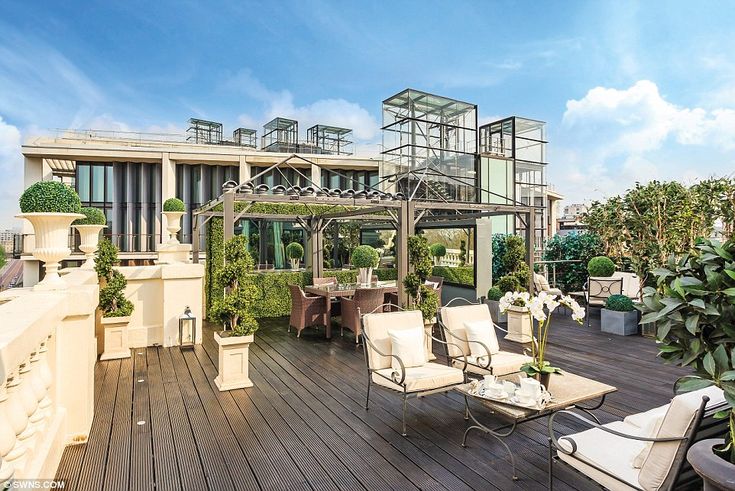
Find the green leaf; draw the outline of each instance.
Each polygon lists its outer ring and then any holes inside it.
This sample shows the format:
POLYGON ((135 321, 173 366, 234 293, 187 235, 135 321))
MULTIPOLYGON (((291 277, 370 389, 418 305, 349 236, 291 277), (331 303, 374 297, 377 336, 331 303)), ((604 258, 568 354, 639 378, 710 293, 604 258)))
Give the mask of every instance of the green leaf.
POLYGON ((728 418, 731 412, 731 410, 721 410, 716 412, 713 416, 713 418, 718 419, 723 419, 728 418))
POLYGON ((713 385, 713 381, 696 376, 684 376, 676 381, 675 386, 675 393, 684 393, 693 391, 708 387, 713 385))
POLYGON ((704 300, 700 298, 690 300, 689 305, 704 310, 706 307, 704 300))
POLYGON ((714 249, 718 255, 732 262, 733 258, 733 257, 730 253, 720 246, 714 246, 714 249))
POLYGON ((689 276, 686 276, 679 278, 679 283, 684 287, 702 286, 702 281, 696 278, 689 276))
POLYGON ((713 356, 715 363, 716 368, 718 373, 726 372, 729 368, 729 362, 727 352, 724 345, 720 344, 713 352, 713 356))
POLYGON ((735 296, 735 288, 728 288, 724 290, 723 289, 722 293, 728 296, 735 296))
POLYGON ((658 319, 659 315, 659 312, 650 312, 643 315, 639 323, 644 324, 654 322, 658 319))
POLYGON ((688 331, 692 334, 694 335, 696 333, 699 320, 699 314, 688 316, 685 321, 685 326, 687 330, 688 331))
POLYGON ((657 323, 657 338, 661 340, 665 339, 669 333, 671 328, 671 321, 666 321, 661 323, 657 323))
POLYGON ((728 370, 730 371, 726 371, 720 375, 720 380, 723 381, 735 381, 735 370, 728 370))
POLYGON ((730 278, 735 280, 735 270, 725 269, 724 271, 730 278))
POLYGON ((662 352, 668 353, 681 351, 682 349, 681 347, 674 345, 666 345, 664 344, 659 346, 659 350, 662 352))
POLYGON ((707 353, 703 359, 703 365, 706 372, 714 377, 716 369, 714 357, 711 353, 707 353))

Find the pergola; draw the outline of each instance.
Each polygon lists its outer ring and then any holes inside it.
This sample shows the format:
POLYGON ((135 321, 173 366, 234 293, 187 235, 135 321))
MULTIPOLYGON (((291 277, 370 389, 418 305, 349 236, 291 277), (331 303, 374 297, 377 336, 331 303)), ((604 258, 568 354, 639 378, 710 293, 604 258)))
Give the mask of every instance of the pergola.
MULTIPOLYGON (((491 244, 492 238, 491 216, 513 214, 527 225, 535 223, 536 208, 518 203, 512 204, 498 204, 416 198, 416 191, 409 196, 384 191, 379 188, 395 188, 402 176, 393 175, 383 178, 375 187, 360 183, 363 190, 329 190, 314 182, 291 163, 299 162, 322 167, 303 156, 294 154, 269 167, 239 185, 232 180, 223 185, 223 194, 193 211, 193 260, 198 263, 200 230, 212 217, 222 217, 225 242, 235 235, 235 224, 241 219, 261 219, 299 223, 307 233, 306 264, 317 278, 323 275, 324 233, 327 226, 334 222, 359 220, 363 222, 393 227, 395 232, 397 278, 399 286, 410 270, 408 262, 408 237, 415 234, 417 228, 475 227, 475 244, 491 244), (270 172, 279 172, 288 183, 283 169, 292 169, 312 185, 306 187, 257 185, 258 178, 270 172), (251 212, 250 208, 257 203, 303 204, 307 214, 276 214, 251 212), (235 202, 245 203, 241 210, 236 212, 235 202)), ((492 282, 492 262, 491 251, 481 255, 475 246, 474 272, 477 297, 485 295, 492 282)), ((527 248, 526 259, 533 272, 533 226, 525 226, 525 237, 527 248)), ((427 170, 415 169, 410 172, 411 178, 418 180, 417 190, 428 174, 427 170)), ((406 303, 405 293, 399 287, 399 303, 406 303)), ((480 191, 495 194, 478 187, 478 196, 480 191)))

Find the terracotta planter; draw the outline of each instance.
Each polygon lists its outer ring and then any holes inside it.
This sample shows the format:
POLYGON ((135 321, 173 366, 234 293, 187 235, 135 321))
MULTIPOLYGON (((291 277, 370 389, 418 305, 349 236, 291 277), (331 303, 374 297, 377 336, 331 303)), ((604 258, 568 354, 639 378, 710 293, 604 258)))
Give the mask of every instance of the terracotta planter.
POLYGON ((687 453, 687 459, 696 473, 702 477, 704 484, 704 491, 735 490, 735 465, 715 454, 713 451, 714 446, 723 444, 724 440, 720 439, 706 439, 698 442, 691 446, 687 453))
POLYGON ((81 241, 79 248, 81 251, 85 253, 86 260, 81 267, 81 269, 89 270, 93 270, 95 264, 94 255, 98 248, 100 232, 107 226, 103 225, 74 225, 73 227, 79 232, 81 241))
POLYGON ((101 322, 104 333, 104 350, 99 360, 105 360, 125 358, 130 357, 130 350, 128 338, 128 326, 131 316, 125 316, 123 317, 102 317, 101 322))
POLYGON ((510 306, 507 311, 507 321, 508 333, 505 337, 506 340, 521 343, 530 343, 533 338, 533 334, 531 318, 529 314, 529 309, 525 307, 510 306))
POLYGON ((214 381, 220 391, 224 391, 249 387, 254 386, 249 377, 249 346, 254 340, 254 335, 240 336, 232 336, 228 330, 223 332, 216 332, 214 335, 215 340, 219 346, 218 365, 218 374, 214 381))
POLYGON ((177 212, 165 211, 161 213, 166 216, 166 228, 169 234, 168 244, 178 244, 179 242, 177 237, 177 233, 181 230, 181 218, 186 212, 177 212))
POLYGON ((85 218, 83 214, 69 213, 23 213, 15 216, 18 218, 25 218, 32 224, 34 230, 35 246, 32 254, 36 259, 45 263, 45 276, 43 280, 34 286, 34 290, 53 290, 65 288, 66 284, 58 273, 60 261, 70 255, 71 251, 69 247, 69 229, 72 222, 79 218, 85 218))

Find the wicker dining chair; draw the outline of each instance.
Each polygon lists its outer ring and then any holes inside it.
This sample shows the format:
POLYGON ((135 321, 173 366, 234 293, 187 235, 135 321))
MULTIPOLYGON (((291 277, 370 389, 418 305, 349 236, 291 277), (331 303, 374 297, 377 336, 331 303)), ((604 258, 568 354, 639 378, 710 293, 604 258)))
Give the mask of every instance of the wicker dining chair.
POLYGON ((326 328, 327 320, 327 311, 326 298, 321 296, 307 296, 299 285, 289 285, 292 303, 288 332, 292 326, 297 332, 297 337, 300 337, 300 333, 304 328, 316 325, 324 325, 326 328))
POLYGON ((335 277, 329 276, 331 277, 314 277, 313 280, 313 285, 316 286, 321 286, 334 284, 335 286, 338 282, 337 278, 335 277))
POLYGON ((379 307, 384 304, 384 288, 366 288, 364 289, 356 289, 353 299, 341 298, 341 335, 343 335, 344 328, 351 330, 355 335, 355 341, 358 345, 361 332, 361 324, 359 316, 359 311, 366 312, 373 312, 379 307))

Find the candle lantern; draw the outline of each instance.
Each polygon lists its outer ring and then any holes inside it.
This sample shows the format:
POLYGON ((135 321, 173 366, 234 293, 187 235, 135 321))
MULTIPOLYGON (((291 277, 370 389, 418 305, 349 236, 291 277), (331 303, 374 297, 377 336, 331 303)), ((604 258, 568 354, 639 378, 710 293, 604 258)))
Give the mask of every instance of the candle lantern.
POLYGON ((181 347, 193 347, 196 341, 196 329, 197 320, 195 316, 193 316, 189 306, 186 306, 183 314, 179 318, 179 343, 181 347))

